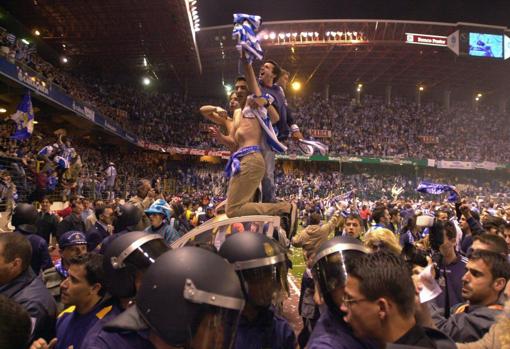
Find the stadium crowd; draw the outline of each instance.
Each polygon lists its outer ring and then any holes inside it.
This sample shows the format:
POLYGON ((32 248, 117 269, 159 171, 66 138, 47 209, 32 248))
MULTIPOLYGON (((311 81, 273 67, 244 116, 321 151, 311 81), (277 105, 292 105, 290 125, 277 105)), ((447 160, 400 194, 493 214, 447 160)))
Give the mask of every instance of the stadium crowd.
MULTIPOLYGON (((510 160, 505 151, 510 134, 510 129, 504 118, 493 106, 482 104, 475 110, 470 103, 455 103, 448 112, 436 103, 424 103, 419 110, 414 101, 394 97, 390 106, 386 106, 382 98, 369 95, 363 96, 361 105, 354 105, 348 95, 333 95, 327 99, 319 94, 312 94, 306 97, 288 96, 296 123, 306 136, 310 136, 310 130, 331 130, 331 137, 320 139, 327 144, 331 155, 389 156, 446 160, 506 162, 510 160), (469 128, 449 127, 462 124, 476 125, 477 136, 473 137, 469 128)), ((186 146, 203 149, 217 148, 221 146, 211 140, 206 129, 197 129, 193 127, 182 127, 182 125, 198 125, 201 121, 198 111, 200 104, 226 105, 226 102, 204 98, 198 99, 184 96, 176 92, 168 93, 146 90, 124 84, 115 84, 101 78, 86 76, 76 76, 43 60, 34 48, 11 36, 6 30, 0 33, 0 46, 4 55, 36 71, 49 83, 57 85, 73 97, 120 124, 123 128, 134 133, 143 140, 164 145, 186 146)), ((295 144, 290 141, 290 153, 299 153, 295 144)))
MULTIPOLYGON (((223 179, 222 166, 183 164, 168 160, 168 155, 138 150, 121 153, 116 149, 95 147, 67 137, 64 129, 56 130, 54 136, 33 134, 31 139, 22 143, 3 138, 1 148, 21 187, 32 194, 20 199, 7 171, 1 176, 7 197, 10 221, 0 239, 0 348, 12 349, 87 348, 186 348, 190 349, 249 348, 504 348, 508 346, 510 279, 510 202, 504 182, 459 178, 455 187, 428 183, 425 196, 414 191, 421 179, 444 180, 438 172, 409 175, 346 171, 307 166, 306 170, 281 166, 276 169, 274 190, 283 202, 256 202, 258 184, 264 197, 264 179, 272 150, 262 149, 262 133, 256 112, 283 115, 287 109, 278 87, 268 86, 275 76, 276 64, 265 60, 258 85, 250 63, 243 57, 247 86, 258 96, 263 87, 281 98, 255 97, 242 100, 233 117, 234 146, 238 146, 226 169, 232 172, 228 183, 223 179), (298 307, 303 326, 298 334, 290 326, 284 306, 289 300, 290 246, 302 249, 306 269, 301 280, 298 307), (64 192, 67 204, 62 210, 52 210, 52 190, 64 192), (202 225, 200 233, 186 234, 202 225)), ((468 116, 461 107, 448 116, 429 104, 417 113, 412 105, 398 101, 389 109, 370 97, 363 106, 335 105, 336 99, 322 100, 316 96, 314 103, 296 104, 295 120, 304 128, 332 128, 333 139, 347 144, 330 144, 333 153, 365 155, 398 155, 504 161, 506 155, 485 141, 496 138, 507 140, 504 121, 481 123, 478 137, 464 138, 471 131, 441 127, 443 117, 470 122, 481 115, 468 116), (440 140, 429 149, 415 142, 419 129, 440 140), (416 122, 416 130, 407 129, 416 122)), ((197 107, 181 107, 178 96, 164 96, 153 93, 126 100, 127 117, 139 118, 146 136, 165 137, 159 124, 178 118, 182 120, 197 107), (165 109, 164 122, 156 113, 165 109)), ((89 99, 89 92, 75 87, 68 76, 52 75, 54 70, 33 58, 25 62, 81 99, 89 99)), ((92 104, 110 99, 110 87, 93 93, 92 104)), ((19 53, 16 45, 15 60, 26 60, 29 52, 19 53)), ((224 112, 208 105, 200 111, 224 112)), ((193 139, 197 147, 207 145, 199 137, 193 139)), ((11 127, 7 122, 1 130, 7 135, 11 127)), ((188 142, 181 134, 173 134, 179 141, 188 142)))

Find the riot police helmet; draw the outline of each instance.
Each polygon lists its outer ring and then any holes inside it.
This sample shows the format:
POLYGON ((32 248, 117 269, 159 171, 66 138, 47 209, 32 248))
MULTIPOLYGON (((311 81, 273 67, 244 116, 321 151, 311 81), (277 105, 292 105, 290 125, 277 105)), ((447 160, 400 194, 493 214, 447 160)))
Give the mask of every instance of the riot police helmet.
POLYGON ((21 231, 25 233, 34 234, 37 232, 36 223, 38 217, 38 213, 36 209, 33 205, 26 203, 21 203, 16 205, 14 209, 12 214, 11 223, 16 229, 21 231))
POLYGON ((136 305, 129 308, 108 324, 106 329, 128 329, 134 331, 150 330, 149 339, 153 342, 162 341, 169 346, 198 349, 230 349, 233 344, 239 318, 245 302, 239 280, 232 265, 216 254, 201 248, 188 246, 164 252, 146 272, 136 297, 136 305))
POLYGON ((111 295, 120 298, 130 298, 136 296, 136 282, 147 269, 151 265, 155 262, 157 258, 169 249, 161 235, 138 231, 118 235, 118 237, 110 242, 106 248, 104 254, 103 266, 108 277, 105 285, 111 295))
POLYGON ((232 263, 240 278, 247 302, 251 305, 261 307, 268 307, 276 297, 284 292, 288 293, 287 274, 287 257, 285 252, 281 245, 274 240, 262 234, 253 232, 245 232, 229 236, 221 246, 219 254, 232 263))

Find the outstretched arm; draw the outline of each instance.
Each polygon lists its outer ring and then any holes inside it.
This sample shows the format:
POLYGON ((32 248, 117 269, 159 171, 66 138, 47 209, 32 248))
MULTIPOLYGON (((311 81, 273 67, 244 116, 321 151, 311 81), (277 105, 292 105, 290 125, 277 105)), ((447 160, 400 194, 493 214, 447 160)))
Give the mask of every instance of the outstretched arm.
POLYGON ((218 125, 227 127, 227 112, 222 108, 210 105, 205 105, 200 108, 200 113, 207 119, 218 125))

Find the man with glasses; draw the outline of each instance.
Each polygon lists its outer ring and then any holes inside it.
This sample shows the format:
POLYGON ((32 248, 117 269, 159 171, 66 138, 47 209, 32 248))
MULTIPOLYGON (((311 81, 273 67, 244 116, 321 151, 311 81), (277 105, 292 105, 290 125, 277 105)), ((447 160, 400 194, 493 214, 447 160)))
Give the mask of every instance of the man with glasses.
POLYGON ((380 348, 384 348, 388 344, 392 343, 400 345, 428 348, 455 348, 455 344, 441 332, 418 325, 415 319, 415 290, 409 269, 402 258, 394 254, 386 252, 361 255, 352 266, 347 277, 341 310, 346 313, 345 321, 351 325, 357 337, 374 340, 380 348))

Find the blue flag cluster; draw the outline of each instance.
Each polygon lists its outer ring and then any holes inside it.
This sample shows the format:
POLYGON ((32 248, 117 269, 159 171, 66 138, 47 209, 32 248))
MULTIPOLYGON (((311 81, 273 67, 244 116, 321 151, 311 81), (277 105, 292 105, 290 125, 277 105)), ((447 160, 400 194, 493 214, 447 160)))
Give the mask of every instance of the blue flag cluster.
POLYGON ((13 139, 20 140, 24 140, 30 138, 33 132, 34 124, 34 114, 31 99, 29 91, 23 98, 21 102, 18 106, 16 113, 11 115, 11 119, 15 121, 16 125, 16 129, 14 133, 11 137, 13 139))
POLYGON ((421 182, 418 186, 417 191, 422 193, 435 194, 439 194, 448 193, 448 202, 456 202, 459 200, 459 196, 455 189, 455 187, 450 185, 436 183, 428 182, 421 182))
POLYGON ((259 29, 261 22, 261 18, 260 16, 244 14, 234 14, 234 27, 232 36, 234 40, 237 40, 236 48, 241 54, 243 50, 248 61, 251 65, 255 59, 262 60, 263 56, 263 52, 259 41, 256 35, 256 33, 259 29))

